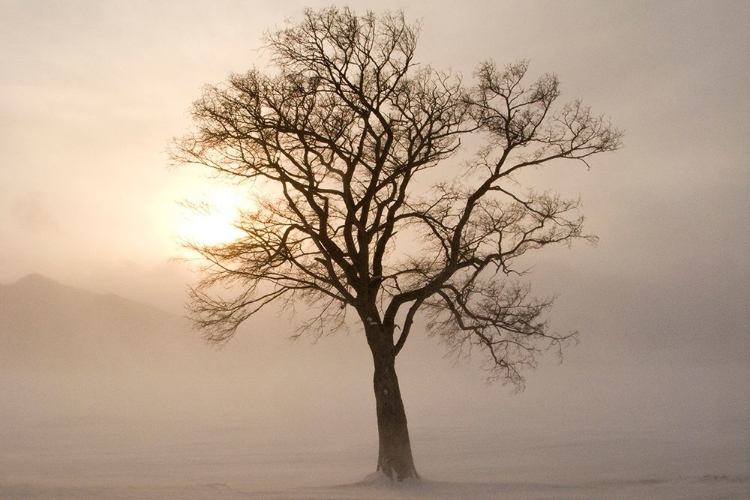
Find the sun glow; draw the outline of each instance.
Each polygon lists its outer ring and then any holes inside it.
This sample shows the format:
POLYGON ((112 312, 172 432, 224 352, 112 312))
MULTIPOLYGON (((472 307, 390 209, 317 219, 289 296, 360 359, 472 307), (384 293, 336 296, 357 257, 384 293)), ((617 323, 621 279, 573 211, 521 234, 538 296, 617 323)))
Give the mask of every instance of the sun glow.
POLYGON ((180 238, 189 242, 201 245, 214 245, 231 242, 241 237, 242 231, 237 228, 235 224, 241 210, 250 208, 248 201, 235 191, 229 188, 217 188, 212 191, 201 195, 195 200, 187 200, 181 203, 182 207, 182 221, 179 227, 178 234, 180 238))

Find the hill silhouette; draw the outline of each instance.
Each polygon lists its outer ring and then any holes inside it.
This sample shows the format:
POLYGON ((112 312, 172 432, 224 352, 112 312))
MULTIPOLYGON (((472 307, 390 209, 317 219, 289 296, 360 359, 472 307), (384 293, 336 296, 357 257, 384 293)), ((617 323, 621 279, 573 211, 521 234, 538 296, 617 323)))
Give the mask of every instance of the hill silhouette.
POLYGON ((189 401, 195 397, 195 381, 216 365, 215 354, 191 329, 185 318, 112 294, 99 294, 67 286, 35 273, 10 284, 0 285, 0 377, 4 382, 0 387, 0 397, 5 403, 0 415, 16 418, 26 416, 56 418, 61 415, 141 415, 148 412, 169 413, 180 408, 189 408, 189 401))
POLYGON ((25 277, 10 285, 0 285, 0 363, 1 369, 16 369, 67 372, 83 372, 93 369, 116 369, 124 365, 159 363, 178 346, 185 345, 188 340, 189 327, 184 319, 151 306, 128 300, 112 294, 102 295, 63 285, 40 275, 34 274, 25 277))
MULTIPOLYGON (((148 305, 111 294, 99 294, 65 285, 35 273, 13 283, 0 285, 0 386, 0 420, 28 421, 33 420, 58 421, 62 418, 168 419, 172 421, 195 419, 202 421, 234 416, 242 422, 247 418, 263 421, 295 417, 301 404, 312 408, 324 387, 327 394, 338 394, 348 380, 340 376, 342 355, 329 349, 311 349, 307 342, 292 344, 277 321, 274 328, 248 325, 227 349, 218 349, 206 344, 185 318, 148 305), (330 380, 324 385, 317 384, 315 377, 327 376, 330 380)), ((356 361, 347 356, 349 366, 356 361)))

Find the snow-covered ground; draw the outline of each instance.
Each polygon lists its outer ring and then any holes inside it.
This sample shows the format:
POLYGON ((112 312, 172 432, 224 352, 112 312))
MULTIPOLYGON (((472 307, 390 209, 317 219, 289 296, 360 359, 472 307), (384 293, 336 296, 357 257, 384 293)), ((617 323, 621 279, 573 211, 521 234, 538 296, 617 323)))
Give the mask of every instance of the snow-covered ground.
POLYGON ((464 498, 541 499, 746 499, 750 493, 747 422, 722 422, 724 440, 706 439, 711 433, 689 439, 667 433, 631 435, 556 434, 542 429, 525 428, 479 436, 469 429, 414 429, 416 461, 424 479, 397 485, 372 474, 375 442, 355 436, 331 440, 323 435, 295 438, 264 434, 262 429, 227 425, 215 427, 186 424, 171 428, 149 422, 86 421, 47 422, 3 431, 4 450, 0 453, 0 499, 198 499, 231 498, 298 499, 464 498))
POLYGON ((198 500, 220 498, 242 498, 275 500, 298 499, 350 499, 354 500, 397 499, 519 499, 622 499, 661 500, 678 499, 682 500, 747 499, 747 485, 730 478, 708 478, 694 480, 595 483, 573 486, 563 486, 552 484, 522 483, 457 483, 433 481, 423 481, 418 484, 395 485, 387 484, 357 484, 318 488, 302 488, 279 491, 267 491, 251 492, 235 490, 221 483, 180 488, 176 487, 144 488, 134 487, 80 487, 76 488, 13 486, 0 489, 1 498, 44 499, 89 499, 198 500))

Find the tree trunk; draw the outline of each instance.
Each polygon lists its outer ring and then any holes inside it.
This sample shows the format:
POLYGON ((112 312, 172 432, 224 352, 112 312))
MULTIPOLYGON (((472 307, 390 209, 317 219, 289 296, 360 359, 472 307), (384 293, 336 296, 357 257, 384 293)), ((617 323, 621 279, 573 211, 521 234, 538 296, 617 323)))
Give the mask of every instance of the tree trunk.
POLYGON ((374 387, 379 437, 379 454, 377 470, 381 471, 393 480, 402 481, 407 478, 420 478, 415 468, 411 449, 406 416, 395 368, 395 356, 391 341, 391 345, 379 346, 371 344, 374 363, 374 387))

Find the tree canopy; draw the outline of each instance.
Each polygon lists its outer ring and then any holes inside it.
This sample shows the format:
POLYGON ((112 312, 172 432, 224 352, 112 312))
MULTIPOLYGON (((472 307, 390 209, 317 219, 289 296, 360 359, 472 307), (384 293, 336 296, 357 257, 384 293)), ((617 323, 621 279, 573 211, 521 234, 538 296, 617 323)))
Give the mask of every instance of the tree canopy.
POLYGON ((551 301, 530 299, 528 287, 506 276, 522 273, 513 264, 527 251, 580 238, 594 240, 583 233, 577 202, 548 192, 536 193, 515 183, 514 172, 565 159, 586 162, 591 155, 619 148, 621 133, 577 100, 552 109, 560 94, 557 76, 546 74, 528 85, 523 81, 529 65, 524 60, 502 67, 488 61, 479 64, 470 87, 460 77, 414 62, 419 28, 406 23, 402 13, 360 16, 333 8, 319 12, 306 11, 303 22, 265 35, 276 71, 268 73, 258 69, 230 77, 226 83, 207 87, 192 109, 196 130, 177 141, 172 155, 180 162, 199 163, 237 181, 261 181, 256 210, 243 213, 236 223, 244 235, 232 244, 192 245, 208 262, 203 281, 192 290, 193 317, 214 342, 225 342, 251 314, 278 299, 301 300, 321 312, 306 328, 339 328, 348 305, 358 310, 370 303, 378 308, 366 314, 391 327, 404 315, 395 348, 401 350, 418 310, 430 310, 430 328, 454 347, 467 342, 485 347, 498 374, 520 383, 517 364, 530 362, 536 349, 531 340, 542 338, 554 343, 563 338, 551 334, 540 315, 551 301), (466 134, 479 135, 484 142, 474 158, 460 165, 453 161, 466 134), (240 286, 242 293, 228 301, 210 292, 218 282, 240 286), (449 180, 433 183, 431 175, 435 169, 450 169, 449 180))

